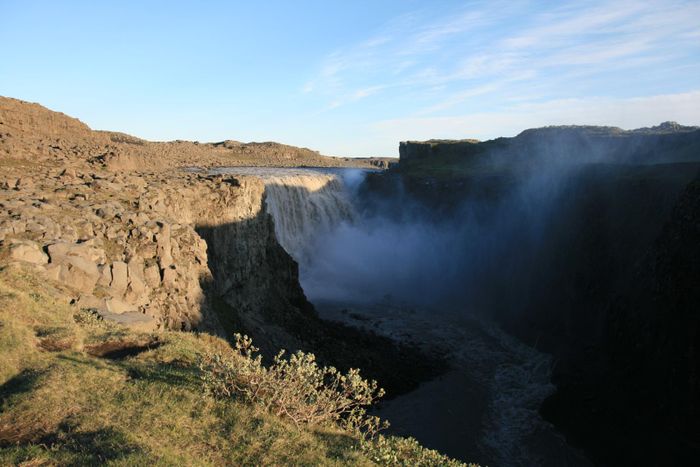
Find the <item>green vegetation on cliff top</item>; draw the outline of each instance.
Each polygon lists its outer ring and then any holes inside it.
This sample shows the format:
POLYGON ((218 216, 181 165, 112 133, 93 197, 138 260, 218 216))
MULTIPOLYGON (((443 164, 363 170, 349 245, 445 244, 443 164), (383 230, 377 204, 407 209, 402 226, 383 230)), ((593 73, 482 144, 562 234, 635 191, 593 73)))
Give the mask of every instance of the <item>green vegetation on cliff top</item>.
POLYGON ((460 465, 454 461, 421 446, 412 439, 378 436, 371 440, 336 423, 299 424, 243 397, 217 397, 204 388, 201 361, 207 355, 229 355, 243 366, 251 364, 247 357, 236 353, 226 341, 206 334, 171 332, 139 334, 108 324, 57 300, 58 292, 29 271, 18 267, 0 269, 0 465, 413 465, 460 465))

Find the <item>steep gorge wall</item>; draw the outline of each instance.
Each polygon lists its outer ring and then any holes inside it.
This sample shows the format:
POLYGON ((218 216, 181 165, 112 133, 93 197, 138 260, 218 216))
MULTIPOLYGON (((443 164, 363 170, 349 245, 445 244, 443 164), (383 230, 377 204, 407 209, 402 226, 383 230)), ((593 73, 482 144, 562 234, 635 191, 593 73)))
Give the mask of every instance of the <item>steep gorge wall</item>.
MULTIPOLYGON (((264 211, 264 184, 254 177, 228 178, 181 173, 130 175, 49 170, 45 173, 8 179, 3 183, 2 214, 0 218, 0 240, 3 259, 30 267, 63 286, 67 300, 73 301, 77 307, 94 309, 111 319, 144 329, 201 329, 221 334, 230 329, 226 320, 232 316, 245 323, 244 329, 268 338, 268 343, 278 348, 291 342, 284 330, 261 332, 262 327, 284 324, 282 317, 308 306, 298 283, 297 266, 276 241, 272 220, 264 211), (230 305, 223 317, 216 313, 218 298, 230 305)), ((313 317, 307 312, 296 317, 301 321, 313 317)))
POLYGON ((230 337, 236 332, 248 334, 268 357, 282 349, 314 352, 320 362, 342 368, 362 368, 364 376, 376 379, 391 395, 409 390, 421 381, 444 370, 443 361, 376 335, 320 320, 304 295, 298 280, 298 266, 277 241, 273 219, 265 210, 266 186, 259 178, 248 176, 215 176, 178 172, 130 174, 48 169, 31 173, 14 169, 5 171, 6 179, 0 186, 0 268, 12 265, 35 270, 57 286, 63 299, 80 309, 90 309, 108 319, 142 331, 158 329, 202 331, 230 337))
POLYGON ((207 296, 207 305, 227 331, 245 332, 256 338, 256 344, 271 354, 280 348, 295 349, 303 347, 304 331, 317 319, 299 284, 297 264, 280 245, 275 235, 273 220, 265 210, 265 184, 256 177, 211 176, 206 178, 210 190, 203 192, 197 185, 161 193, 146 193, 140 201, 190 224, 207 244, 207 264, 210 274, 203 283, 207 296))
MULTIPOLYGON (((558 391, 543 405, 543 414, 569 435, 573 443, 586 449, 597 463, 610 464, 692 465, 700 453, 700 428, 697 424, 700 365, 696 354, 699 343, 697 281, 697 248, 700 238, 697 223, 700 132, 695 128, 662 125, 656 128, 629 132, 603 128, 530 129, 514 139, 496 141, 476 164, 472 146, 462 154, 409 143, 416 151, 392 173, 368 177, 370 194, 395 197, 397 209, 423 210, 428 219, 457 218, 476 205, 477 219, 487 222, 492 214, 504 210, 500 220, 514 232, 538 231, 535 244, 517 235, 487 269, 491 274, 476 297, 476 306, 499 320, 506 329, 528 344, 552 354, 557 359, 552 375, 558 391), (546 205, 548 215, 537 212, 546 205)), ((489 239, 498 239, 500 223, 495 222, 489 239)), ((475 306, 471 299, 463 306, 475 306)))
POLYGON ((700 342, 700 323, 698 287, 700 258, 698 221, 700 217, 700 177, 696 177, 680 194, 657 236, 626 271, 627 279, 604 301, 589 303, 588 309, 579 309, 577 313, 588 318, 577 322, 588 322, 586 339, 578 349, 571 349, 554 371, 559 390, 544 404, 543 413, 598 456, 618 463, 631 462, 659 465, 693 465, 700 454, 700 360, 698 353, 700 342), (613 444, 620 448, 611 453, 604 451, 613 444))

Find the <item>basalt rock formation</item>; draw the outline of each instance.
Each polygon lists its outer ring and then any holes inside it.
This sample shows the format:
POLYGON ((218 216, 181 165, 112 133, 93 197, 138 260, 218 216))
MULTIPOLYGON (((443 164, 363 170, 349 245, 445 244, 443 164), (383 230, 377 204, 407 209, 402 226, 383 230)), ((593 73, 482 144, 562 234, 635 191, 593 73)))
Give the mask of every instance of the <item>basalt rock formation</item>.
POLYGON ((695 177, 681 193, 657 236, 627 271, 628 280, 619 282, 620 289, 606 293, 605 301, 590 311, 586 348, 569 349, 554 375, 560 389, 544 404, 543 413, 568 431, 576 441, 587 445, 598 459, 619 463, 632 462, 656 465, 692 465, 700 451, 700 427, 698 423, 700 400, 700 361, 697 350, 700 343, 700 317, 698 310, 699 239, 698 220, 700 213, 700 178, 695 177), (608 451, 610 444, 619 445, 619 450, 608 451))
POLYGON ((401 142, 399 148, 402 171, 407 172, 412 166, 431 171, 449 166, 453 168, 473 163, 474 168, 492 168, 494 164, 503 168, 537 163, 586 162, 617 163, 654 163, 696 160, 700 142, 700 128, 680 125, 674 122, 665 122, 655 127, 625 130, 615 127, 581 126, 555 126, 525 130, 513 138, 502 138, 481 142, 473 139, 461 140, 438 140, 401 142))
MULTIPOLYGON (((593 460, 604 465, 692 465, 700 453, 700 429, 697 424, 700 401, 698 345, 700 298, 697 293, 700 191, 700 129, 667 122, 655 127, 628 131, 607 127, 554 127, 528 130, 513 138, 502 138, 481 143, 475 141, 402 143, 402 157, 398 169, 369 177, 368 190, 422 207, 429 218, 462 215, 466 206, 477 206, 478 219, 487 223, 499 212, 508 214, 498 218, 510 228, 497 268, 485 270, 481 293, 470 297, 468 305, 481 309, 527 343, 554 355, 553 381, 558 391, 545 402, 541 412, 571 437, 573 443, 586 449, 593 460), (532 210, 532 200, 545 203, 546 211, 532 210), (539 232, 531 239, 516 232, 539 232)), ((493 236, 505 233, 497 226, 494 222, 493 236)))
MULTIPOLYGON (((270 231, 271 221, 261 215, 263 186, 257 179, 227 180, 193 174, 141 175, 100 174, 69 170, 46 169, 36 174, 5 182, 2 217, 0 221, 0 239, 6 248, 8 260, 29 264, 50 279, 63 284, 67 295, 79 308, 90 308, 112 319, 129 323, 136 318, 139 327, 174 329, 203 329, 219 333, 223 330, 203 290, 213 281, 208 265, 207 244, 194 229, 204 225, 211 226, 258 221, 258 230, 243 241, 234 235, 228 240, 240 250, 238 264, 248 265, 246 270, 231 270, 228 280, 255 282, 254 269, 269 278, 267 284, 295 280, 293 276, 278 277, 278 269, 256 254, 275 244, 273 236, 256 235, 270 231)), ((258 289, 257 293, 241 294, 253 303, 270 291, 258 289)))

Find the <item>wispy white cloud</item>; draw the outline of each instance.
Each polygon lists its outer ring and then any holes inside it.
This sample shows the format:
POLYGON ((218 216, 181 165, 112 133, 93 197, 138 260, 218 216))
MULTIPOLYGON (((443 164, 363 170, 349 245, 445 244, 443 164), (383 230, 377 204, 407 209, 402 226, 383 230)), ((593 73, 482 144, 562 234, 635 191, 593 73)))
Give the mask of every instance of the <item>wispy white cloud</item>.
POLYGON ((586 7, 579 7, 574 4, 569 4, 552 11, 548 11, 535 18, 536 24, 523 32, 504 39, 501 44, 507 48, 552 47, 559 43, 573 40, 584 34, 603 35, 619 25, 621 21, 633 18, 643 9, 643 3, 623 1, 612 4, 608 3, 586 7))
POLYGON ((448 37, 464 33, 487 21, 488 21, 484 11, 467 11, 465 12, 459 12, 453 17, 437 21, 419 29, 408 41, 408 47, 402 50, 402 54, 407 55, 411 55, 420 52, 432 50, 439 46, 448 37))
POLYGON ((359 89, 354 92, 352 96, 355 100, 364 98, 376 93, 380 91, 387 86, 378 85, 376 86, 372 86, 365 88, 359 89))
POLYGON ((475 2, 464 8, 435 15, 429 10, 402 15, 362 42, 334 51, 325 58, 315 74, 304 87, 304 91, 327 99, 335 109, 368 97, 387 99, 411 96, 418 106, 407 111, 418 116, 452 110, 473 98, 499 92, 505 87, 512 91, 503 94, 506 99, 518 92, 527 93, 530 88, 549 88, 550 95, 563 94, 574 86, 579 89, 600 87, 608 82, 596 83, 596 77, 653 64, 657 66, 688 58, 689 51, 699 54, 697 19, 700 15, 700 2, 681 0, 620 1, 613 3, 601 1, 568 3, 554 8, 544 8, 537 2, 524 0, 517 2, 475 2))
POLYGON ((491 81, 485 84, 465 89, 450 95, 444 99, 426 108, 416 112, 416 115, 432 114, 440 111, 449 109, 474 97, 483 95, 495 92, 505 87, 514 82, 528 79, 533 77, 535 73, 531 70, 523 70, 516 74, 512 74, 504 79, 491 81))

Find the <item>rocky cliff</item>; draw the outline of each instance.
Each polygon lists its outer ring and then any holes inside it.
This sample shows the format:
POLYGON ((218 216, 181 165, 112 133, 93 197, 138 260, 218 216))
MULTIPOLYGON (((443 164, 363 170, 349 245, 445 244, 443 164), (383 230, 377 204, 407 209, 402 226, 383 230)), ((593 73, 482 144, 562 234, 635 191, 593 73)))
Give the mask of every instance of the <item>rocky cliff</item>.
MULTIPOLYGON (((182 166, 265 164, 348 165, 354 161, 322 156, 315 151, 272 143, 240 143, 233 141, 210 144, 187 142, 153 143, 120 133, 94 131, 78 120, 30 103, 0 96, 0 156, 3 160, 0 238, 6 260, 24 262, 65 286, 66 294, 78 307, 93 309, 109 318, 145 328, 204 329, 222 334, 233 316, 250 331, 262 329, 264 314, 277 313, 276 320, 287 311, 304 309, 307 320, 312 314, 298 283, 296 264, 277 243, 271 219, 264 211, 264 185, 254 177, 224 178, 170 170, 182 166), (223 319, 216 311, 225 303, 232 309, 223 319)), ((284 331, 269 329, 263 342, 275 347, 295 347, 284 331)), ((367 160, 358 163, 372 165, 367 160)))
MULTIPOLYGON (((561 359, 554 376, 559 389, 544 405, 543 413, 570 433, 573 439, 591 449, 597 459, 618 463, 634 462, 655 465, 692 465, 700 452, 700 394, 698 349, 700 332, 699 298, 697 284, 700 260, 698 249, 700 204, 700 178, 694 178, 680 194, 657 234, 624 270, 625 279, 617 279, 618 288, 589 297, 588 310, 580 309, 569 319, 572 324, 585 325, 586 334, 577 346, 567 349, 559 343, 561 359), (619 450, 609 450, 611 444, 619 445, 619 450)), ((598 278, 587 276, 590 286, 600 290, 609 276, 598 278)))
MULTIPOLYGON (((143 175, 95 174, 77 170, 49 170, 42 173, 7 179, 3 184, 2 215, 0 222, 0 238, 6 250, 7 260, 31 264, 49 279, 63 284, 68 298, 82 308, 89 308, 118 321, 134 320, 142 327, 177 329, 205 329, 219 332, 223 330, 204 292, 214 281, 208 263, 207 243, 195 230, 203 225, 214 226, 258 221, 258 231, 269 232, 270 220, 261 215, 263 186, 255 179, 228 182, 193 174, 143 175)), ((251 272, 254 267, 269 278, 268 285, 278 280, 294 280, 292 276, 277 278, 275 265, 268 265, 265 257, 257 257, 251 254, 275 244, 274 237, 252 235, 244 241, 234 236, 228 241, 240 250, 240 258, 250 258, 247 271, 232 270, 232 276, 253 282, 255 277, 251 272)), ((246 294, 250 301, 258 300, 256 294, 246 294)))
MULTIPOLYGON (((584 447, 594 461, 603 465, 692 465, 700 452, 698 417, 698 299, 696 291, 698 230, 697 225, 700 130, 668 123, 655 127, 630 131, 596 127, 562 127, 527 130, 517 137, 479 143, 457 142, 406 143, 399 169, 370 177, 366 190, 396 200, 395 210, 408 209, 432 221, 466 218, 483 228, 488 240, 477 244, 487 265, 477 270, 475 293, 466 294, 461 306, 483 310, 524 342, 554 356, 553 380, 558 390, 544 405, 541 412, 569 436, 573 444, 584 447)), ((473 274, 473 264, 458 266, 473 274)))
POLYGON ((665 122, 655 127, 625 130, 615 127, 581 126, 555 126, 525 130, 513 138, 502 138, 481 142, 474 140, 438 140, 401 142, 399 147, 401 170, 404 174, 419 175, 454 175, 469 170, 490 170, 494 168, 513 170, 531 169, 535 171, 546 170, 551 166, 566 163, 628 163, 641 164, 689 161, 696 160, 700 144, 700 127, 678 125, 674 122, 665 122))
POLYGON ((77 120, 33 104, 0 97, 0 149, 5 151, 0 179, 0 267, 30 268, 62 290, 60 300, 137 330, 197 330, 230 337, 235 333, 247 333, 268 356, 281 349, 315 351, 320 361, 343 368, 360 367, 392 392, 408 389, 427 376, 442 370, 441 362, 377 336, 321 321, 304 295, 298 280, 298 265, 278 243, 272 218, 265 210, 265 184, 255 176, 217 176, 169 168, 184 165, 239 165, 251 160, 238 155, 249 152, 257 164, 298 163, 324 165, 342 164, 344 160, 318 156, 296 158, 304 152, 274 143, 240 144, 150 143, 119 133, 95 132, 77 120), (124 165, 109 162, 122 160, 135 162, 124 165))

